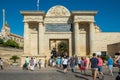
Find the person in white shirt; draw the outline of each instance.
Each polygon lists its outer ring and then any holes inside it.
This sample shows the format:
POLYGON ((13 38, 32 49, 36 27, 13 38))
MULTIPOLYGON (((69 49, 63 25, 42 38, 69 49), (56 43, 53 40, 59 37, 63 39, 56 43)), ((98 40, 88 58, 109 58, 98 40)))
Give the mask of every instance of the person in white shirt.
POLYGON ((34 59, 34 67, 38 66, 37 65, 36 59, 34 57, 33 61, 34 59))
POLYGON ((30 70, 33 71, 34 71, 34 64, 35 66, 34 60, 35 59, 31 58, 30 63, 30 70))
POLYGON ((63 67, 63 72, 66 73, 67 71, 68 62, 68 58, 65 56, 62 61, 63 67))

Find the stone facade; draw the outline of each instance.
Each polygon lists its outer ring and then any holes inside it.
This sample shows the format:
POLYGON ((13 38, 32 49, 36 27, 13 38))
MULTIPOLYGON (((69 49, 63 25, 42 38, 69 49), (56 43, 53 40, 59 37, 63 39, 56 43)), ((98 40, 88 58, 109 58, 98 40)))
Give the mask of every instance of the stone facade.
POLYGON ((56 41, 55 45, 56 45, 60 42, 66 40, 64 41, 68 41, 69 49, 68 55, 70 56, 74 55, 81 56, 91 55, 93 52, 102 51, 107 51, 107 45, 118 42, 120 41, 120 33, 105 33, 101 32, 100 27, 95 24, 95 20, 94 17, 97 13, 97 11, 72 11, 70 14, 70 11, 66 8, 63 6, 58 5, 49 9, 47 13, 40 11, 21 11, 21 13, 24 17, 23 21, 24 23, 24 49, 23 62, 26 55, 27 56, 35 56, 38 58, 42 57, 48 60, 50 57, 51 47, 49 47, 53 45, 51 43, 52 41, 50 40, 56 41), (47 24, 50 29, 52 23, 53 26, 54 24, 54 28, 59 27, 65 24, 65 25, 69 25, 65 27, 71 27, 71 29, 67 31, 62 31, 62 28, 61 31, 52 31, 46 30, 47 24))

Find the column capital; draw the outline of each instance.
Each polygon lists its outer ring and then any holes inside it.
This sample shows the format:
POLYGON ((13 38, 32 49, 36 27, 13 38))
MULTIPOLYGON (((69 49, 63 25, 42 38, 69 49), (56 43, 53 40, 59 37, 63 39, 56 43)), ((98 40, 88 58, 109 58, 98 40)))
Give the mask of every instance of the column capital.
POLYGON ((78 22, 74 22, 74 24, 80 23, 78 22))
POLYGON ((24 24, 28 24, 28 22, 24 22, 24 24))
POLYGON ((29 21, 24 21, 26 20, 22 21, 25 23, 29 23, 29 21))
POLYGON ((79 26, 79 24, 80 23, 76 22, 74 23, 74 27, 77 26, 79 26))
MULTIPOLYGON (((42 22, 38 22, 39 25, 43 25, 45 24, 42 22)), ((44 27, 45 26, 43 26, 43 27, 44 27)))
POLYGON ((94 33, 95 32, 94 29, 95 25, 94 27, 94 22, 90 22, 90 27, 89 25, 90 29, 91 32, 91 29, 94 33))
POLYGON ((88 22, 91 23, 95 23, 93 22, 88 22))
POLYGON ((39 24, 43 24, 43 22, 38 22, 39 24))
POLYGON ((89 22, 90 25, 94 25, 94 22, 89 22))

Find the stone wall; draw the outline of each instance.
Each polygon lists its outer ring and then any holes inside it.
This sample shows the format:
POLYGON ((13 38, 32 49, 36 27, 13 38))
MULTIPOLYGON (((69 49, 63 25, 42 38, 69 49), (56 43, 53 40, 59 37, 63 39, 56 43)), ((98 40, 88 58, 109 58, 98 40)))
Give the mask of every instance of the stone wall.
POLYGON ((114 54, 119 52, 120 50, 120 41, 119 43, 111 44, 108 45, 107 48, 109 54, 113 57, 114 57, 114 54))
POLYGON ((112 32, 108 33, 103 32, 99 33, 95 33, 94 44, 94 52, 103 51, 107 51, 107 45, 116 43, 120 42, 120 33, 119 32, 117 33, 118 32, 114 33, 112 32))
POLYGON ((78 44, 80 45, 80 49, 78 50, 80 50, 78 54, 80 54, 77 56, 86 56, 87 51, 88 47, 87 49, 88 46, 87 43, 88 45, 87 41, 86 37, 87 39, 87 35, 83 33, 84 34, 79 34, 79 43, 78 44))
POLYGON ((38 40, 38 34, 30 34, 30 44, 29 42, 30 47, 29 45, 31 52, 30 50, 30 54, 36 55, 39 54, 38 51, 38 43, 39 45, 38 40))
MULTIPOLYGON (((16 55, 20 57, 21 57, 22 53, 23 55, 23 50, 19 49, 9 48, 0 47, 0 56, 3 60, 4 58, 4 61, 10 61, 10 57, 14 55, 16 55)), ((17 61, 20 62, 20 59, 17 61)))

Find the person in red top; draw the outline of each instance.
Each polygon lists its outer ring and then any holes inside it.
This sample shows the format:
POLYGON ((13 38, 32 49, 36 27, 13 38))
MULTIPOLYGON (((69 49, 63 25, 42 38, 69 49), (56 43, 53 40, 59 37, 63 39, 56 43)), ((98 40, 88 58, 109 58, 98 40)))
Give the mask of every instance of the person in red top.
POLYGON ((87 61, 86 57, 84 57, 84 60, 85 72, 86 75, 86 72, 88 68, 88 59, 87 61))
POLYGON ((86 69, 87 69, 88 65, 87 66, 88 63, 88 59, 87 61, 86 57, 84 57, 84 61, 86 69))
POLYGON ((101 55, 97 55, 98 59, 98 65, 97 63, 99 75, 100 73, 102 76, 103 79, 104 77, 102 70, 103 62, 103 61, 101 57, 99 56, 101 55))
POLYGON ((81 75, 84 70, 84 74, 86 74, 85 69, 86 69, 85 64, 84 58, 82 56, 81 59, 81 63, 80 67, 81 73, 81 75))

